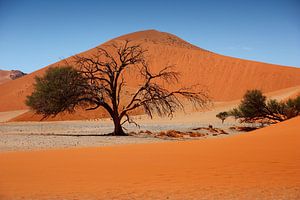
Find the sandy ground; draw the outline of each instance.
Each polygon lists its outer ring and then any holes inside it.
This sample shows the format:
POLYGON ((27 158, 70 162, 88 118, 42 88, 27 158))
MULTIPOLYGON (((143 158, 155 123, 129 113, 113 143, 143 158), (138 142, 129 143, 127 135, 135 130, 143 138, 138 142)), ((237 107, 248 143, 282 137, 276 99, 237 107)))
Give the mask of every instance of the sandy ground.
POLYGON ((5 70, 1 70, 0 68, 0 84, 2 84, 11 80, 10 75, 10 71, 5 70))
MULTIPOLYGON (((0 151, 31 150, 36 149, 59 148, 77 147, 98 146, 138 143, 161 142, 175 139, 160 139, 147 136, 146 135, 125 137, 95 136, 90 135, 102 135, 112 132, 113 128, 113 122, 109 119, 101 119, 103 120, 91 121, 72 121, 50 122, 18 122, 0 123, 0 151), (69 136, 62 136, 64 135, 71 135, 69 136)), ((229 127, 239 124, 233 119, 226 120, 224 124, 214 116, 225 106, 221 108, 216 108, 212 111, 200 112, 196 112, 188 114, 179 113, 173 119, 156 117, 152 119, 144 115, 134 117, 136 122, 141 126, 128 125, 126 126, 127 132, 138 132, 148 130, 152 132, 158 132, 168 130, 174 130, 186 132, 199 127, 208 127, 209 125, 220 128, 231 134, 236 134, 239 132, 229 129, 229 127)), ((209 133, 206 131, 201 131, 201 133, 209 133)), ((211 137, 211 135, 203 137, 204 138, 211 137)))
POLYGON ((245 200, 262 199, 280 199, 295 200, 300 198, 300 137, 299 133, 300 127, 300 117, 256 131, 224 138, 150 144, 124 145, 111 147, 67 149, 63 150, 47 150, 41 151, 0 153, 0 199, 68 199, 215 199, 241 199, 245 200))
POLYGON ((29 111, 27 110, 17 110, 15 111, 10 111, 4 112, 0 112, 0 123, 2 122, 6 122, 13 118, 14 118, 18 116, 27 112, 29 111))
POLYGON ((141 143, 158 142, 162 142, 166 140, 150 137, 136 137, 132 136, 124 137, 100 136, 112 132, 113 128, 112 122, 109 120, 103 120, 101 121, 77 121, 55 122, 35 122, 13 123, 0 124, 0 151, 32 150, 37 149, 62 148, 77 147, 107 146, 123 144, 141 143))

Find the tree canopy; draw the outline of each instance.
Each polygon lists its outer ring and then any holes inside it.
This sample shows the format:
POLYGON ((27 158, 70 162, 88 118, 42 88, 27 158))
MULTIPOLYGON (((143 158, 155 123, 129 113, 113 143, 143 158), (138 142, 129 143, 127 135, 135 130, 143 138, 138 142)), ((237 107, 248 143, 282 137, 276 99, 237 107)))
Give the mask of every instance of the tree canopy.
POLYGON ((86 79, 76 70, 70 66, 65 66, 61 67, 51 67, 46 71, 44 77, 35 77, 34 91, 31 95, 27 97, 26 104, 34 110, 38 114, 42 114, 46 117, 60 113, 65 111, 69 112, 73 112, 75 107, 80 104, 83 105, 83 101, 79 101, 85 94, 85 89, 87 85, 86 79))

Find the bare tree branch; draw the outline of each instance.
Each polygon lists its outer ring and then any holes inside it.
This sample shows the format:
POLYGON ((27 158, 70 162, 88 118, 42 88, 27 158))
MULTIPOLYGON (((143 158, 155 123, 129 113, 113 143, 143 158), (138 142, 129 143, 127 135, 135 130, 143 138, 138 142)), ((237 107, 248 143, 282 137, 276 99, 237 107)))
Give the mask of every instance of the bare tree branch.
POLYGON ((182 99, 186 99, 192 103, 195 107, 202 107, 210 100, 204 91, 200 91, 192 92, 191 88, 181 88, 172 92, 159 84, 164 83, 170 84, 178 83, 180 74, 173 70, 175 65, 168 65, 156 73, 152 72, 145 58, 146 50, 143 49, 140 44, 131 44, 130 41, 126 41, 121 45, 115 43, 105 48, 98 47, 96 52, 91 57, 79 56, 81 55, 74 56, 75 64, 79 69, 80 73, 86 78, 89 84, 86 89, 88 95, 83 100, 91 104, 90 110, 102 107, 108 111, 112 118, 115 124, 115 132, 122 131, 122 126, 126 123, 132 123, 137 125, 130 117, 128 113, 133 110, 140 107, 151 117, 156 113, 160 116, 167 116, 172 117, 174 113, 177 109, 183 109, 182 99), (124 72, 131 69, 140 74, 142 82, 134 93, 129 96, 129 100, 128 105, 122 104, 122 92, 126 86, 124 72), (124 106, 120 110, 120 105, 124 106), (123 117, 126 119, 122 121, 123 117))

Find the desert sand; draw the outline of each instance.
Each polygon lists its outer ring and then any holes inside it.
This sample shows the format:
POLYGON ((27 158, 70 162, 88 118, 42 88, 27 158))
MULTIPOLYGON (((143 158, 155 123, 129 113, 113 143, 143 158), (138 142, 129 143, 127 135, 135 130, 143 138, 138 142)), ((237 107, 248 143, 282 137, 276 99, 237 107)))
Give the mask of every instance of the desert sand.
POLYGON ((150 144, 125 145, 110 147, 73 149, 61 150, 48 150, 40 151, 0 153, 0 199, 7 199, 242 199, 246 200, 261 199, 300 199, 300 193, 300 137, 299 133, 300 127, 300 117, 255 131, 244 134, 223 138, 178 142, 171 142, 150 144))
MULTIPOLYGON (((0 151, 7 151, 28 150, 54 148, 82 147, 91 146, 103 146, 121 144, 139 143, 160 142, 172 139, 172 138, 159 139, 146 136, 148 135, 138 135, 134 137, 100 137, 96 135, 103 135, 109 133, 114 129, 113 124, 110 118, 103 118, 95 120, 52 121, 22 122, 15 119, 22 119, 23 114, 5 123, 0 123, 0 151), (83 135, 80 137, 75 137, 78 135, 83 135)), ((137 133, 146 130, 157 133, 157 132, 169 130, 174 130, 186 132, 191 131, 195 128, 212 126, 216 128, 221 128, 227 132, 228 136, 232 134, 238 134, 238 132, 228 128, 232 126, 239 125, 234 119, 227 119, 223 125, 219 119, 215 117, 218 112, 231 109, 237 102, 233 102, 219 103, 215 104, 213 108, 199 112, 189 112, 187 113, 177 112, 173 118, 162 118, 154 115, 153 119, 146 115, 138 115, 133 117, 135 121, 139 124, 139 127, 127 124, 125 127, 128 133, 133 132, 137 133)), ((7 119, 9 112, 5 112, 6 114, 4 119, 7 119)), ((202 130, 201 133, 208 133, 202 130)), ((15 113, 15 111, 10 112, 15 113)), ((204 138, 208 137, 200 137, 204 138)))
POLYGON ((7 82, 7 81, 11 80, 10 77, 10 71, 4 70, 0 70, 0 84, 7 82))
POLYGON ((17 111, 12 111, 0 112, 0 123, 2 122, 6 122, 19 116, 23 114, 28 112, 28 110, 15 110, 17 111))

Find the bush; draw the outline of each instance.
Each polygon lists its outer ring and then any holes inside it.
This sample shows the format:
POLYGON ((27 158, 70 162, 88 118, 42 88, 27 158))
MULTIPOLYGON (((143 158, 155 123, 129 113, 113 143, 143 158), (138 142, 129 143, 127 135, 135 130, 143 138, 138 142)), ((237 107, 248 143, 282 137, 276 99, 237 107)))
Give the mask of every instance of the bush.
POLYGON ((261 91, 257 90, 248 90, 245 94, 242 100, 240 106, 239 104, 238 110, 241 112, 237 114, 240 115, 242 115, 242 117, 250 120, 253 119, 257 119, 262 118, 265 116, 266 106, 266 98, 262 93, 261 91))
POLYGON ((80 103, 78 99, 82 97, 84 93, 85 89, 86 82, 84 78, 80 74, 80 73, 73 68, 69 66, 63 67, 52 67, 48 69, 43 77, 36 77, 36 82, 34 86, 34 92, 29 96, 27 96, 26 104, 34 110, 37 114, 41 114, 45 117, 52 115, 56 115, 59 113, 64 111, 73 112, 76 105, 80 103))
POLYGON ((285 114, 288 117, 286 118, 290 118, 300 115, 300 95, 298 96, 294 99, 290 99, 285 102, 284 106, 285 114))
POLYGON ((216 116, 221 119, 221 117, 225 118, 224 121, 228 116, 232 116, 241 121, 239 122, 245 122, 252 123, 256 122, 265 123, 274 123, 286 120, 299 115, 300 113, 300 96, 298 96, 294 99, 289 99, 286 101, 279 102, 274 99, 267 100, 266 96, 263 95, 261 91, 257 90, 248 90, 245 94, 239 106, 227 112, 227 116, 222 116, 226 112, 221 112, 216 116))

